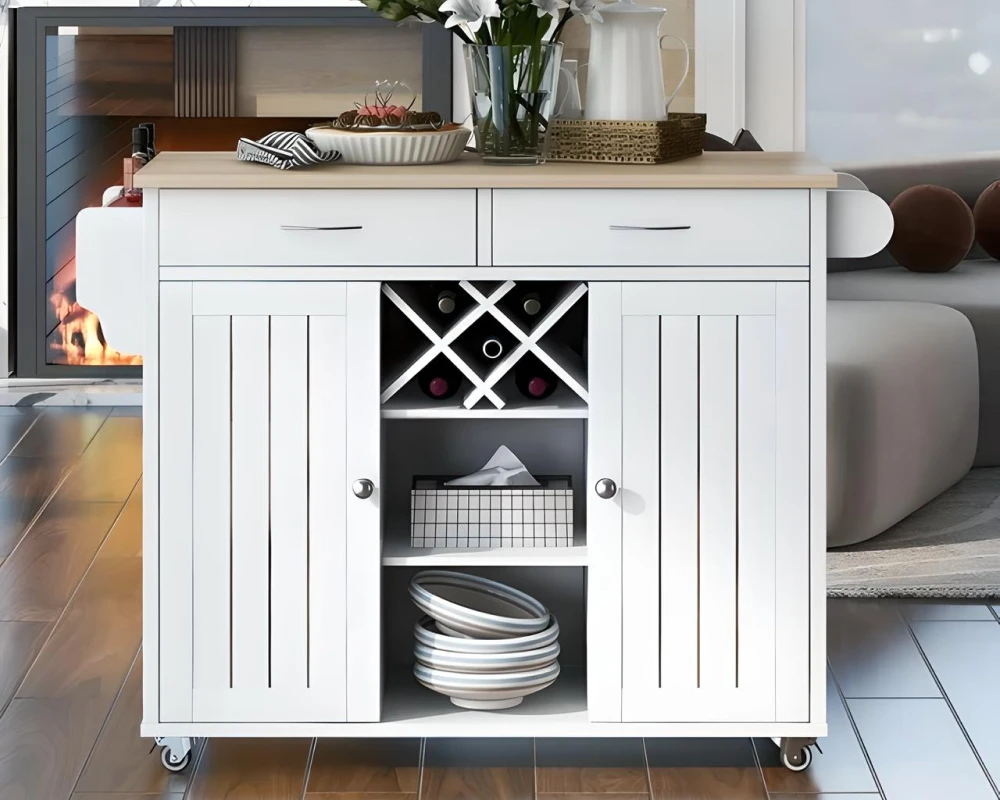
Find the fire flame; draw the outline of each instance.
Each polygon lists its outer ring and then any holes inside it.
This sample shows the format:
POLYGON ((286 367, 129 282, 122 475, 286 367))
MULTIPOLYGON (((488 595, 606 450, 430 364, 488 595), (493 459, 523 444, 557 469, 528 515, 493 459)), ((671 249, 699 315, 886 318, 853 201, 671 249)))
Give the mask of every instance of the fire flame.
POLYGON ((73 365, 142 365, 142 356, 124 354, 107 344, 98 315, 75 301, 75 263, 70 263, 58 277, 50 299, 58 324, 49 338, 50 363, 73 365))

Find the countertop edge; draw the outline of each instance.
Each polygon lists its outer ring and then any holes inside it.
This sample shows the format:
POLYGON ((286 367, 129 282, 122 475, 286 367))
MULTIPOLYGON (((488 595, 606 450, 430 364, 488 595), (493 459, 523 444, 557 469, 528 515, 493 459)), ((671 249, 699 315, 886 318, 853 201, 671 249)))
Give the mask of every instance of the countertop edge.
POLYGON ((570 180, 520 181, 461 181, 452 179, 399 181, 391 179, 367 179, 355 181, 299 180, 291 186, 256 180, 251 175, 244 179, 209 180, 213 176, 187 176, 179 175, 145 181, 137 178, 134 183, 137 188, 156 189, 222 190, 228 189, 271 190, 344 190, 367 189, 404 190, 553 189, 631 189, 837 189, 837 181, 835 175, 828 179, 824 176, 792 180, 784 176, 759 176, 746 180, 723 175, 714 180, 702 179, 689 181, 677 180, 673 181, 630 179, 592 181, 570 180))
POLYGON ((624 165, 566 162, 552 162, 536 167, 488 165, 469 155, 449 164, 405 167, 334 165, 288 170, 238 162, 232 152, 165 152, 135 174, 134 186, 144 189, 221 189, 294 190, 309 189, 344 190, 367 189, 403 190, 552 189, 836 189, 837 174, 806 153, 708 153, 693 159, 659 165, 624 165))

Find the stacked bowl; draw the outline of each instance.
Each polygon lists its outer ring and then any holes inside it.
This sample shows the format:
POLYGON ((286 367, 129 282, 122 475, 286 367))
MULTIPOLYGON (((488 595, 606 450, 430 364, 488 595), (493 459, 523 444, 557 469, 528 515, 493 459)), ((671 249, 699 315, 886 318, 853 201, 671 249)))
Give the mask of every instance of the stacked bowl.
POLYGON ((559 625, 545 606, 531 596, 498 582, 477 576, 447 571, 431 570, 419 573, 412 578, 409 589, 411 599, 425 615, 415 626, 415 677, 423 686, 449 697, 455 705, 468 709, 495 710, 511 708, 520 704, 524 697, 551 686, 559 674, 559 625))

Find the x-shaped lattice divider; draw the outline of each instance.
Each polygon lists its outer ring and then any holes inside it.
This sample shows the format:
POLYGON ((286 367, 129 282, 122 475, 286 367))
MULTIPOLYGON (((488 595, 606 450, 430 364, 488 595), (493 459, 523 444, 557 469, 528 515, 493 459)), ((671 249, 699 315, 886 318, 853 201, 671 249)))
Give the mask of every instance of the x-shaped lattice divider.
POLYGON ((541 340, 552 328, 587 292, 586 284, 578 283, 548 311, 530 331, 525 332, 496 304, 517 286, 514 281, 506 281, 487 296, 468 281, 461 281, 459 285, 477 302, 441 336, 426 321, 417 309, 389 284, 383 284, 383 293, 432 343, 394 380, 383 391, 380 401, 384 404, 405 386, 439 354, 444 354, 472 384, 473 388, 465 397, 463 404, 469 410, 485 397, 500 410, 507 404, 493 389, 527 352, 531 352, 585 402, 590 402, 585 375, 570 368, 571 360, 561 361, 541 345, 541 340), (486 314, 491 315, 518 341, 518 345, 482 379, 452 347, 462 334, 486 314))

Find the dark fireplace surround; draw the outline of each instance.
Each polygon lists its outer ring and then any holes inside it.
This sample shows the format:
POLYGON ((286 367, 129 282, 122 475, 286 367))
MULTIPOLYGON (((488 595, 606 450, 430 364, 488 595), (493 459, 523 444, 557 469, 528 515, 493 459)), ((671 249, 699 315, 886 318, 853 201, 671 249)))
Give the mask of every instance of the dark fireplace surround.
MULTIPOLYGON (((134 114, 76 116, 55 125, 50 118, 59 85, 51 77, 61 73, 48 43, 60 27, 107 28, 233 29, 247 27, 329 26, 363 28, 394 25, 364 8, 36 8, 12 10, 14 35, 11 71, 11 210, 10 306, 11 364, 18 378, 140 378, 141 366, 52 363, 53 334, 61 323, 52 300, 57 278, 75 248, 74 216, 84 207, 99 205, 102 188, 121 182, 114 179, 130 149, 132 125, 148 119, 158 123, 158 149, 233 149, 238 135, 260 135, 283 124, 308 123, 308 119, 199 117, 179 88, 184 64, 158 62, 145 66, 152 85, 134 114), (59 169, 51 169, 50 154, 60 147, 59 169), (163 90, 163 69, 169 84, 172 69, 173 97, 163 90), (186 140, 199 146, 185 147, 186 140)), ((452 36, 439 25, 421 25, 419 30, 423 107, 452 114, 452 36)), ((75 262, 74 276, 65 298, 75 306, 75 262)), ((373 79, 396 76, 372 75, 373 79)))

